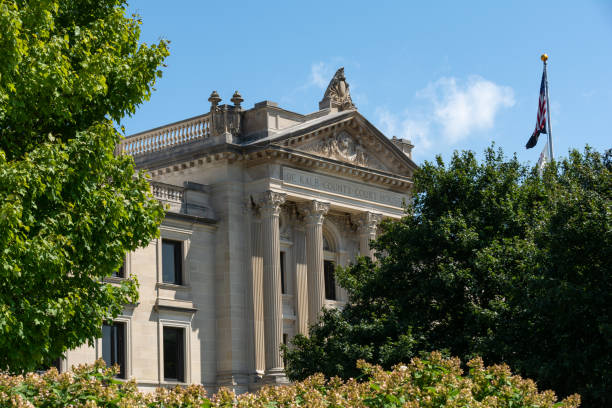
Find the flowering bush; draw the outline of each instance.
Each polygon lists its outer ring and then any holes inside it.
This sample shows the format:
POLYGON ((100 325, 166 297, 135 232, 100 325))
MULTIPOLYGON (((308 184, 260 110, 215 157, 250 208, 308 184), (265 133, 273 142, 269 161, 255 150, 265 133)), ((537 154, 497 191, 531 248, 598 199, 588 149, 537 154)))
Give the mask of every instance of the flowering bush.
POLYGON ((362 377, 344 382, 338 378, 326 379, 320 373, 300 382, 278 387, 266 386, 257 392, 238 395, 224 388, 210 399, 206 396, 204 388, 196 385, 182 388, 167 389, 161 388, 150 394, 139 393, 134 381, 125 382, 114 379, 116 368, 106 368, 100 360, 94 364, 76 367, 73 372, 60 374, 54 368, 43 374, 29 374, 21 376, 0 375, 0 406, 5 407, 243 407, 370 407, 374 408, 413 407, 506 407, 571 408, 580 406, 580 397, 574 394, 559 403, 553 391, 538 392, 535 383, 512 374, 506 365, 498 365, 485 368, 481 359, 477 358, 468 363, 469 373, 463 374, 458 358, 446 359, 437 351, 422 359, 414 359, 407 365, 398 365, 390 372, 364 362, 357 363, 363 373, 362 377))

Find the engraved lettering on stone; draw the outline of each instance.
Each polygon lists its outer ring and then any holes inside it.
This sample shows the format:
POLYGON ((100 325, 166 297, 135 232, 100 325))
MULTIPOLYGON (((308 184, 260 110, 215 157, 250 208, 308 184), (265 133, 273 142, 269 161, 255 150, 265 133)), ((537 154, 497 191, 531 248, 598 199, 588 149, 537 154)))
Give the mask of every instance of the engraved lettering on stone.
POLYGON ((384 190, 362 184, 347 181, 333 177, 307 172, 287 167, 283 167, 283 182, 304 187, 355 198, 401 208, 408 199, 407 195, 384 190))

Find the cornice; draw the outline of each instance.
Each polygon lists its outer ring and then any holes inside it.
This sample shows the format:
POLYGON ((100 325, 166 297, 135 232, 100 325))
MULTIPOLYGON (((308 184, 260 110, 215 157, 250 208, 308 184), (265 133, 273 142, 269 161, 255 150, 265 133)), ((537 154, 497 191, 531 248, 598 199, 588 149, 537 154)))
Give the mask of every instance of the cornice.
POLYGON ((209 163, 224 162, 231 164, 238 162, 244 162, 245 166, 250 166, 265 162, 276 162, 280 164, 292 165, 298 168, 308 168, 322 170, 328 173, 335 174, 341 177, 377 185, 387 188, 402 190, 409 190, 413 183, 409 177, 363 167, 335 160, 296 150, 272 145, 268 147, 241 154, 233 152, 227 152, 204 155, 196 159, 186 161, 169 166, 155 169, 149 171, 153 178, 197 167, 202 167, 209 163))

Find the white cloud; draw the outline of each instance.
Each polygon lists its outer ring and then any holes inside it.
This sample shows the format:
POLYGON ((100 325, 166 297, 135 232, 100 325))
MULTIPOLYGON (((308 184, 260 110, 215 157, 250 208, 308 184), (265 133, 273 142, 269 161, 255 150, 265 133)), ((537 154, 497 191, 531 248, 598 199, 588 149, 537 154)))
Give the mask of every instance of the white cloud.
POLYGON ((319 62, 311 65, 311 70, 308 85, 313 85, 323 89, 327 86, 332 76, 331 71, 330 65, 324 62, 319 62))
POLYGON ((380 108, 376 111, 378 122, 383 130, 389 137, 395 135, 402 138, 411 139, 416 148, 414 152, 420 155, 427 152, 437 144, 436 150, 445 150, 453 147, 463 140, 475 133, 485 131, 493 128, 496 117, 501 109, 511 107, 515 104, 513 88, 498 85, 479 76, 470 76, 466 82, 461 82, 454 78, 443 77, 417 92, 415 101, 420 106, 418 111, 409 110, 399 114, 395 114, 384 108, 380 108))
POLYGON ((477 76, 471 76, 463 87, 457 84, 456 78, 442 78, 418 93, 417 96, 422 96, 431 101, 434 107, 433 119, 441 125, 446 141, 454 144, 468 136, 471 132, 487 130, 493 128, 495 117, 500 109, 511 107, 515 104, 513 88, 501 86, 477 76))
POLYGON ((413 118, 407 113, 403 115, 397 115, 385 108, 378 108, 376 111, 378 122, 384 133, 389 137, 396 136, 403 139, 407 139, 422 150, 428 150, 431 145, 431 141, 429 137, 431 124, 428 119, 420 118, 413 118))
MULTIPOLYGON (((324 94, 321 91, 325 90, 337 69, 344 65, 344 59, 341 57, 335 57, 327 61, 323 61, 313 62, 310 66, 309 72, 293 90, 290 94, 286 94, 279 100, 285 105, 295 105, 297 98, 297 94, 302 95, 306 93, 311 94, 320 94, 319 98, 324 94)), ((311 109, 302 102, 298 102, 303 105, 305 109, 311 109)), ((303 96, 300 96, 299 100, 303 100, 303 96)), ((292 107, 296 110, 296 105, 292 107)), ((366 98, 358 98, 362 100, 366 98)))

